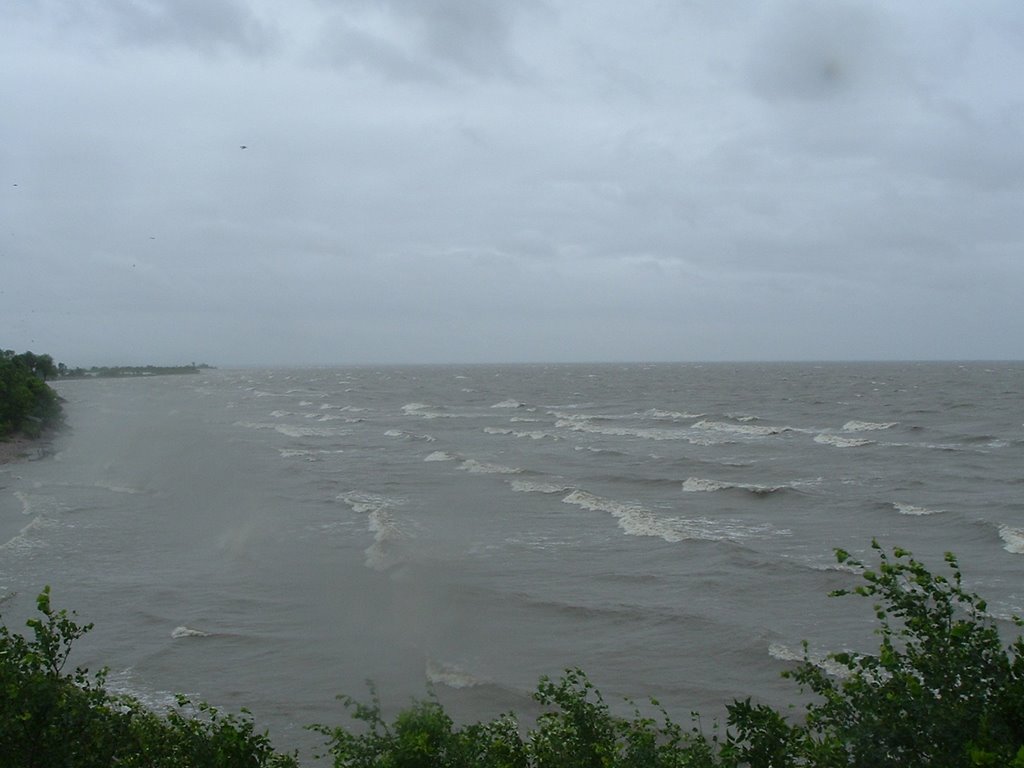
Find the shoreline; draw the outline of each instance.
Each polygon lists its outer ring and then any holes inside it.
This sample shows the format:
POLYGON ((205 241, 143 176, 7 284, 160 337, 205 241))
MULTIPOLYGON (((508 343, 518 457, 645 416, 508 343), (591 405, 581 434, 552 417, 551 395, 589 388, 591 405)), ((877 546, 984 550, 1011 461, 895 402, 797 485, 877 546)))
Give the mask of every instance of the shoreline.
POLYGON ((45 434, 37 438, 29 438, 22 435, 14 435, 0 440, 0 466, 27 462, 39 460, 53 455, 53 434, 45 434))

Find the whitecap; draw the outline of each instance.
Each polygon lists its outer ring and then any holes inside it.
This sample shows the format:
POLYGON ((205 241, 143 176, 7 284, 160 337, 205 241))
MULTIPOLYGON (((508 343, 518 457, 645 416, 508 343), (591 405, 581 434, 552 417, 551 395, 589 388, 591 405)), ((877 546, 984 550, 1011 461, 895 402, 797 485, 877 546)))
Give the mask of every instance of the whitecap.
MULTIPOLYGON (((826 654, 807 652, 806 661, 821 669, 829 675, 838 678, 846 678, 850 673, 847 667, 831 658, 826 654)), ((781 661, 792 662, 802 662, 806 660, 802 647, 799 651, 779 643, 774 643, 769 646, 768 652, 771 657, 781 661)))
POLYGON ((491 463, 481 462, 472 459, 468 459, 459 464, 459 469, 466 471, 472 474, 515 474, 521 472, 521 469, 491 463))
POLYGON ((275 431, 287 436, 295 438, 310 437, 324 437, 340 435, 344 433, 336 429, 309 427, 302 427, 287 425, 274 425, 275 431))
POLYGON ((520 402, 513 399, 507 399, 502 401, 491 406, 491 408, 520 408, 524 407, 524 404, 520 402))
POLYGON ((175 628, 171 633, 171 637, 174 639, 178 639, 188 637, 209 637, 211 633, 209 633, 182 625, 175 628))
POLYGON ((483 431, 488 434, 512 436, 518 438, 526 438, 534 440, 539 440, 547 438, 556 440, 561 439, 556 436, 540 430, 526 431, 519 431, 507 428, 485 427, 483 431))
POLYGON ((453 461, 456 457, 449 453, 442 451, 434 451, 424 458, 424 462, 442 462, 453 461))
POLYGON ((692 425, 694 429, 700 429, 708 431, 750 436, 768 436, 795 431, 801 431, 792 427, 786 426, 779 427, 775 426, 743 424, 732 424, 725 422, 702 420, 692 425))
POLYGON ((831 434, 823 433, 815 436, 814 442, 840 448, 844 448, 859 447, 874 444, 871 440, 856 438, 847 438, 831 434))
POLYGON ((513 479, 508 481, 512 490, 518 492, 531 492, 547 494, 563 493, 570 489, 565 486, 549 483, 518 479, 513 479))
POLYGON ((404 533, 395 522, 389 510, 385 507, 379 507, 370 512, 368 519, 368 528, 374 535, 374 543, 364 550, 365 562, 368 567, 381 571, 389 569, 403 562, 403 558, 392 546, 405 538, 404 533))
POLYGON ((869 422, 856 420, 852 420, 845 423, 842 428, 845 431, 876 431, 889 429, 897 426, 899 422, 869 422))
POLYGON ((402 505, 401 501, 378 494, 371 493, 360 491, 352 491, 340 494, 336 498, 344 503, 358 513, 369 513, 384 507, 402 505))
POLYGON ((897 502, 893 502, 892 505, 895 510, 901 514, 912 516, 924 516, 937 514, 942 510, 933 510, 922 507, 904 503, 897 502))
POLYGON ((433 685, 442 685, 455 689, 463 689, 486 684, 486 681, 472 675, 458 665, 427 659, 425 675, 428 682, 433 685))
POLYGON ((367 525, 369 532, 373 534, 374 542, 364 550, 365 564, 372 569, 382 571, 387 570, 403 562, 400 552, 394 546, 405 538, 405 534, 395 521, 391 512, 392 508, 401 505, 402 501, 377 494, 360 491, 350 491, 336 497, 358 513, 367 514, 367 525))
POLYGON ((575 417, 556 421, 555 427, 585 433, 624 437, 634 437, 658 441, 675 440, 681 440, 694 441, 681 429, 615 427, 593 424, 585 418, 575 417))
POLYGON ((1024 554, 1024 529, 1010 527, 1002 524, 999 529, 999 534, 1004 543, 1004 549, 1010 553, 1019 554, 1024 554))
POLYGON ((647 418, 663 420, 685 420, 702 418, 705 414, 698 414, 674 411, 669 411, 653 408, 644 412, 642 415, 647 418))
POLYGON ((783 485, 775 486, 769 486, 750 484, 724 482, 705 478, 689 477, 682 485, 682 491, 687 492, 713 492, 731 489, 743 490, 758 495, 765 495, 781 491, 787 490, 788 486, 783 485))
POLYGON ((566 503, 578 506, 588 510, 607 512, 616 518, 620 527, 627 535, 656 537, 672 543, 688 540, 708 540, 712 541, 735 540, 772 535, 789 535, 790 531, 783 529, 775 529, 768 524, 752 525, 736 520, 713 520, 702 518, 690 518, 670 517, 655 514, 641 505, 631 502, 621 502, 597 496, 583 490, 574 490, 561 500, 566 503))

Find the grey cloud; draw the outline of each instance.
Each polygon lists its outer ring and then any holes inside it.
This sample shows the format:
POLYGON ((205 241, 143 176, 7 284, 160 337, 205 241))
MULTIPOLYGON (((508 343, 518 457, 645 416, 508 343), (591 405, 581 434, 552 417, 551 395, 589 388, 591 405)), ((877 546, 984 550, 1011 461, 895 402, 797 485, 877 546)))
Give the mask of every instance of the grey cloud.
POLYGON ((769 5, 754 39, 748 62, 748 74, 753 91, 764 98, 775 99, 819 100, 856 96, 903 85, 907 78, 906 64, 901 59, 890 19, 885 19, 868 5, 841 0, 825 3, 787 0, 769 5))
POLYGON ((462 2, 458 0, 385 0, 378 2, 363 0, 324 1, 321 6, 330 10, 320 48, 323 55, 334 64, 346 66, 359 64, 399 80, 445 80, 456 74, 475 78, 520 77, 528 69, 516 52, 513 40, 517 19, 526 10, 537 5, 536 0, 462 2))
POLYGON ((276 30, 257 16, 246 3, 236 0, 52 0, 41 5, 37 12, 48 16, 55 28, 62 33, 81 34, 90 29, 102 36, 111 35, 118 43, 133 46, 167 46, 188 48, 205 53, 214 53, 231 50, 253 55, 264 53, 272 48, 277 38, 276 30))

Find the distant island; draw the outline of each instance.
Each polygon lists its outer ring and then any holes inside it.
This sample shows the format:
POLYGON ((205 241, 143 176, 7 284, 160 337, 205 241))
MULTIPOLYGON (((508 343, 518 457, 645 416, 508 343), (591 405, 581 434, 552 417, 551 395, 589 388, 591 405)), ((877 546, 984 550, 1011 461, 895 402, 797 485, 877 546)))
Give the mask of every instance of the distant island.
POLYGON ((207 363, 193 363, 187 365, 175 366, 94 366, 87 369, 80 367, 68 368, 62 364, 58 364, 57 378, 62 379, 139 377, 149 376, 193 374, 198 373, 203 370, 209 370, 215 368, 207 363))

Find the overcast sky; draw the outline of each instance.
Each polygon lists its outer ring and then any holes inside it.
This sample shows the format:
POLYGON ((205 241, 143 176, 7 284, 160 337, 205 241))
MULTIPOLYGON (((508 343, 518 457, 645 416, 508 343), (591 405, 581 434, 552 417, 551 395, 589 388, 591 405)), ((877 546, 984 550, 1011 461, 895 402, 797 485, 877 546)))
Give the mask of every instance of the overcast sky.
POLYGON ((207 361, 214 365, 646 360, 1024 359, 1024 3, 988 1, 591 0, 0 0, 0 347, 49 353, 70 365, 207 361))

